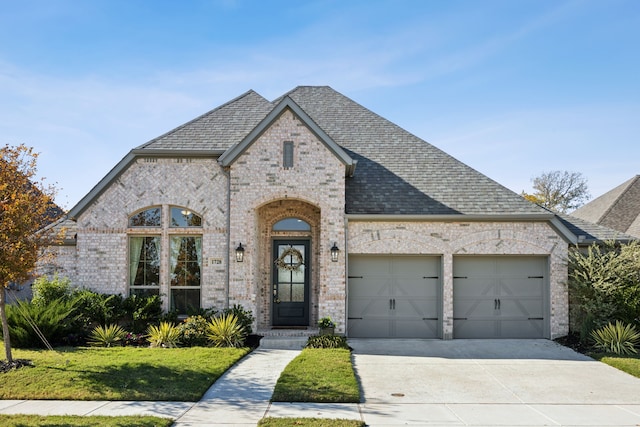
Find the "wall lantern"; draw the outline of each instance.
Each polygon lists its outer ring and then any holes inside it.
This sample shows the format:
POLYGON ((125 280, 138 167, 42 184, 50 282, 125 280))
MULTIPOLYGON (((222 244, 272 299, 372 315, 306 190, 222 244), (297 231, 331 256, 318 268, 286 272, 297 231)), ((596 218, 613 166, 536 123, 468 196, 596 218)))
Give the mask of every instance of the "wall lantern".
POLYGON ((244 254, 245 250, 242 245, 241 243, 240 243, 235 252, 236 256, 236 261, 239 262, 243 262, 244 258, 244 254))
POLYGON ((339 249, 336 242, 334 242, 334 243, 330 250, 331 256, 331 261, 333 262, 337 262, 338 260, 340 250, 339 249))

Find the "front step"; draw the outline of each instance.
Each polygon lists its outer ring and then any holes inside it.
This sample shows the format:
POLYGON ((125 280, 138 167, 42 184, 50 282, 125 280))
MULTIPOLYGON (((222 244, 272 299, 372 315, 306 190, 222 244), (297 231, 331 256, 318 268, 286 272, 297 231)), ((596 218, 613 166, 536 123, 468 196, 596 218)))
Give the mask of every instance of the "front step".
POLYGON ((257 334, 261 336, 259 348, 268 349, 287 349, 300 350, 306 345, 308 337, 319 333, 317 328, 293 328, 289 329, 283 328, 276 328, 268 329, 264 329, 258 330, 257 334))
POLYGON ((300 350, 306 345, 308 337, 304 336, 264 336, 260 341, 259 349, 279 349, 296 350, 300 350))

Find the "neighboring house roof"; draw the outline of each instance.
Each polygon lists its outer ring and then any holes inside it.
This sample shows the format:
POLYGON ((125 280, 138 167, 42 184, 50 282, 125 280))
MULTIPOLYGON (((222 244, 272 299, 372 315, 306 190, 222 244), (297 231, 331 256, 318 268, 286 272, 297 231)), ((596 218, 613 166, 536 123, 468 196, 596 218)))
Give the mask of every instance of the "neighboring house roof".
POLYGON ((627 181, 599 197, 586 204, 572 213, 572 216, 604 226, 635 237, 640 239, 640 174, 627 181))
POLYGON ((577 238, 571 242, 580 245, 587 245, 599 242, 609 241, 628 242, 636 239, 635 237, 607 227, 579 218, 566 214, 557 214, 559 221, 577 238))
POLYGON ((347 169, 345 210, 348 215, 378 217, 400 215, 408 215, 450 218, 454 216, 469 218, 496 217, 518 219, 526 218, 543 220, 554 218, 553 214, 527 200, 430 144, 369 110, 327 86, 299 86, 270 103, 254 91, 250 91, 195 119, 133 150, 84 198, 69 212, 69 218, 74 218, 87 208, 136 157, 142 155, 183 155, 219 157, 221 164, 228 164, 239 155, 282 109, 289 108, 302 117, 307 125, 351 171, 357 162, 357 169, 352 177, 347 169))

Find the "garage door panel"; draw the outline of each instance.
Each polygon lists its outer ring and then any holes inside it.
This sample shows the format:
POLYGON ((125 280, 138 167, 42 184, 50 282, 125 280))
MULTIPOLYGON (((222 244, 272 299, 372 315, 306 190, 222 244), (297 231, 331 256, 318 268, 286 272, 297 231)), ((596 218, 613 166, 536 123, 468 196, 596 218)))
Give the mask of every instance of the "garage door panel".
POLYGON ((499 284, 498 295, 509 295, 528 296, 542 298, 544 291, 544 283, 543 279, 515 278, 510 278, 499 278, 499 284))
POLYGON ((390 328, 390 323, 388 318, 381 318, 369 317, 365 319, 350 319, 348 326, 350 336, 365 338, 384 338, 390 336, 391 333, 390 328))
POLYGON ((439 274, 440 268, 440 257, 396 256, 362 256, 352 255, 349 259, 348 333, 351 337, 395 337, 434 338, 438 337, 439 312, 441 303, 439 274))
POLYGON ((487 256, 469 257, 462 256, 454 258, 454 338, 545 338, 545 321, 544 317, 546 288, 545 274, 547 261, 546 257, 508 256, 487 256))
POLYGON ((459 339, 482 338, 496 338, 498 337, 495 320, 492 318, 484 320, 475 318, 472 320, 460 320, 454 321, 454 337, 459 339))
POLYGON ((500 334, 500 338, 539 338, 544 335, 544 320, 526 320, 520 319, 518 320, 505 320, 501 321, 500 326, 501 329, 500 334))
POLYGON ((520 298, 514 297, 512 299, 501 297, 499 304, 499 312, 501 316, 526 318, 527 319, 531 317, 543 317, 543 308, 541 298, 529 297, 530 298, 524 297, 520 298))
POLYGON ((454 318, 467 318, 474 317, 493 316, 495 309, 495 298, 491 297, 488 298, 484 297, 480 297, 476 298, 464 298, 456 299, 456 303, 454 305, 454 318))
POLYGON ((395 328, 393 336, 397 338, 432 338, 438 336, 438 320, 428 320, 406 319, 400 318, 395 320, 394 325, 395 328))

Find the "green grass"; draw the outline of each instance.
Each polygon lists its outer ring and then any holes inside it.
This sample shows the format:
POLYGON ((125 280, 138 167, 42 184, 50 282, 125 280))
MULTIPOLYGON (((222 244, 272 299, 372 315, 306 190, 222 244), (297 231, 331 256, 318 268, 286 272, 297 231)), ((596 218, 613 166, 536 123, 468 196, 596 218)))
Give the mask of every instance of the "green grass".
POLYGON ((303 418, 264 418, 258 423, 258 427, 289 427, 293 426, 314 427, 363 427, 366 425, 364 422, 353 420, 329 419, 303 418))
POLYGON ((173 420, 165 418, 152 417, 148 416, 141 417, 133 416, 121 416, 117 417, 101 416, 92 416, 88 417, 78 416, 49 416, 27 415, 0 415, 0 425, 7 427, 34 427, 38 426, 43 427, 91 427, 95 426, 108 427, 127 427, 131 426, 144 427, 168 427, 173 424, 173 420))
POLYGON ((199 347, 166 349, 162 348, 130 347, 82 348, 59 348, 55 351, 14 349, 14 359, 27 359, 33 361, 34 367, 25 367, 0 375, 0 399, 101 400, 198 401, 208 388, 230 367, 249 352, 248 348, 217 348, 199 347))
POLYGON ((640 355, 628 356, 621 356, 609 354, 588 354, 593 358, 625 372, 636 377, 640 378, 640 355))
POLYGON ((273 396, 272 401, 283 402, 356 403, 360 401, 359 387, 352 367, 350 351, 345 349, 316 349, 306 348, 285 368, 277 382, 273 396))

